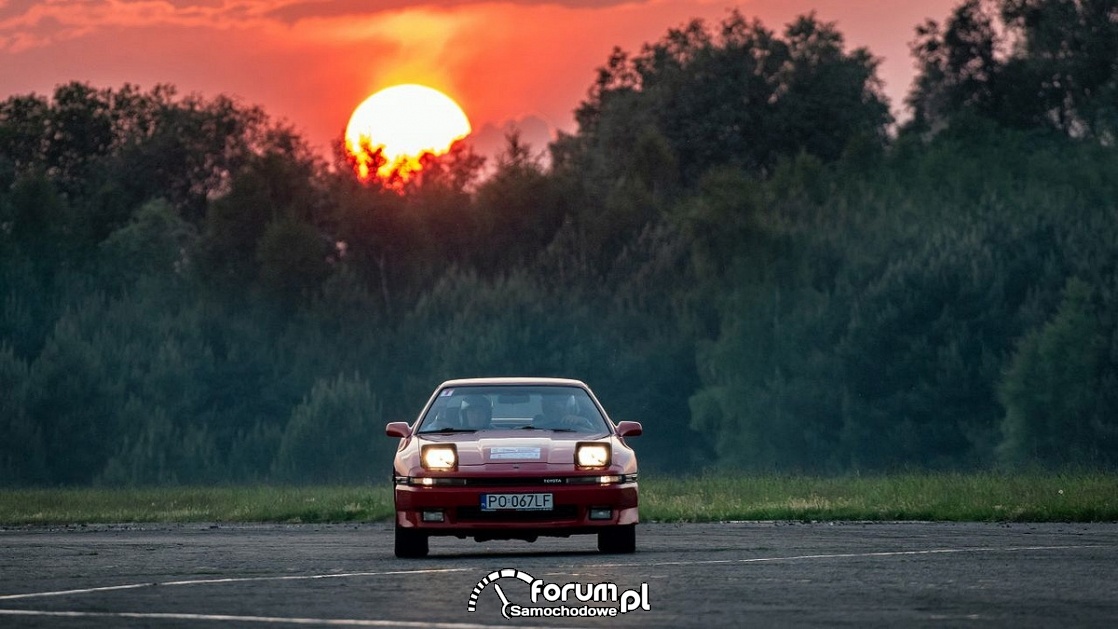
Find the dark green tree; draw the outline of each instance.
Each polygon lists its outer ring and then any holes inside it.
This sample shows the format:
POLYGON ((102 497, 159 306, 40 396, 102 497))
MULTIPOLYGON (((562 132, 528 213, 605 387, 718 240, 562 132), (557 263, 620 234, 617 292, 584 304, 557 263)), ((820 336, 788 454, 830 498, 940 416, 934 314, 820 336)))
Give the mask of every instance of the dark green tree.
POLYGON ((274 466, 275 477, 289 482, 310 483, 365 482, 390 478, 392 442, 383 435, 384 420, 382 408, 367 381, 357 374, 351 377, 341 376, 316 381, 309 395, 293 410, 279 446, 274 466))
POLYGON ((563 199, 559 196, 556 182, 548 176, 537 155, 533 154, 532 147, 523 143, 518 133, 508 135, 506 150, 497 158, 496 171, 478 186, 474 202, 477 219, 477 228, 471 239, 478 244, 466 259, 488 273, 514 268, 532 261, 553 239, 566 212, 563 199))
MULTIPOLYGON (((72 485, 88 483, 102 470, 119 435, 119 427, 113 404, 118 392, 105 368, 104 357, 90 341, 83 337, 74 320, 65 318, 58 323, 42 352, 31 365, 28 379, 25 411, 29 420, 41 434, 47 482, 58 485, 72 485)), ((98 307, 93 302, 86 307, 98 307)))
POLYGON ((966 0, 954 9, 944 28, 930 20, 917 28, 917 40, 911 45, 920 70, 907 101, 914 114, 910 127, 920 131, 939 131, 961 117, 979 115, 1014 128, 1054 130, 1072 137, 1093 139, 1108 145, 1114 141, 1118 111, 1118 69, 1112 61, 1118 57, 1118 15, 1111 0, 966 0))
POLYGON ((1041 103, 1045 121, 1069 135, 1093 137, 1112 144, 1118 131, 1118 65, 1114 61, 1118 56, 1118 13, 1112 0, 1002 0, 1002 15, 1006 24, 1018 37, 1018 56, 1024 60, 1026 67, 1023 73, 1035 91, 1032 96, 1041 103))
POLYGON ((7 188, 16 177, 25 175, 35 171, 44 171, 47 167, 45 159, 46 135, 51 114, 48 99, 33 95, 13 96, 0 103, 0 178, 7 188))
POLYGON ((967 0, 955 8, 944 25, 929 19, 915 29, 917 37, 910 47, 917 62, 918 73, 906 101, 914 114, 909 127, 922 131, 937 130, 947 125, 952 117, 965 111, 984 116, 998 116, 996 91, 1004 68, 1000 56, 1002 43, 995 28, 995 9, 989 0, 967 0))
POLYGON ((142 276, 152 276, 173 284, 176 278, 184 278, 192 266, 198 236, 194 227, 179 216, 168 202, 156 199, 142 206, 127 224, 113 232, 99 245, 105 259, 105 272, 108 276, 107 283, 118 283, 123 287, 133 286, 142 276))
POLYGON ((1009 365, 999 392, 1006 411, 1002 427, 1004 438, 998 450, 1003 462, 1013 466, 1024 467, 1033 465, 1052 466, 1113 464, 1118 461, 1118 423, 1100 407, 1099 393, 1105 343, 1092 299, 1090 286, 1074 277, 1068 282, 1061 305, 1050 322, 1026 335, 1009 365))
POLYGON ((312 225, 289 217, 284 217, 269 223, 257 246, 256 256, 260 271, 260 285, 265 293, 285 304, 299 305, 317 293, 329 271, 328 258, 333 251, 332 247, 312 225))
MULTIPOLYGON (((318 258, 305 270, 312 279, 323 276, 322 267, 330 248, 326 241, 314 242, 314 218, 323 214, 320 192, 315 189, 312 163, 291 154, 269 152, 255 158, 234 179, 229 193, 213 201, 206 214, 206 223, 199 242, 198 269, 209 285, 218 290, 238 292, 255 283, 265 273, 269 287, 282 287, 287 281, 286 274, 312 257, 318 258), (261 270, 261 262, 268 265, 266 270, 261 270), (287 254, 293 256, 288 261, 282 258, 287 254), (268 242, 264 242, 265 234, 270 234, 268 242), (311 249, 318 249, 318 256, 311 249)), ((308 279, 293 279, 295 293, 301 292, 308 279)))
MULTIPOLYGON (((872 138, 881 143, 890 115, 876 75, 877 61, 864 48, 846 53, 843 38, 833 24, 819 22, 813 15, 800 17, 786 28, 783 39, 735 11, 715 29, 709 30, 700 20, 670 31, 661 41, 644 47, 638 56, 615 51, 576 113, 582 150, 587 152, 578 168, 596 178, 604 168, 606 182, 623 176, 633 165, 632 143, 649 126, 662 135, 684 184, 694 184, 705 171, 717 165, 734 165, 761 172, 771 169, 780 157, 805 152, 827 161, 836 159, 854 138, 872 138)), ((570 161, 571 147, 562 147, 560 165, 570 161)))
POLYGON ((0 399, 0 433, 3 437, 0 444, 0 484, 11 486, 40 482, 46 477, 46 467, 41 432, 28 416, 26 410, 26 403, 29 381, 29 372, 27 364, 17 357, 10 346, 0 342, 0 391, 4 392, 0 399))

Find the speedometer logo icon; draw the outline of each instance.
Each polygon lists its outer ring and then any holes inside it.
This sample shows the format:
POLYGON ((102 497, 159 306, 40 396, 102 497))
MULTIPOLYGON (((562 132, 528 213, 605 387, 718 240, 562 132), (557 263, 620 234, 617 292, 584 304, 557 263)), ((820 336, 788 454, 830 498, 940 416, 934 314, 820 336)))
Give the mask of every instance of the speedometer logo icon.
POLYGON ((522 581, 527 584, 531 584, 535 579, 531 575, 516 569, 508 568, 491 572, 478 582, 471 592, 467 607, 468 612, 475 612, 478 599, 481 593, 489 584, 493 582, 493 588, 502 602, 502 615, 506 618, 510 618, 506 610, 510 603, 497 581, 501 579, 512 578, 522 581))

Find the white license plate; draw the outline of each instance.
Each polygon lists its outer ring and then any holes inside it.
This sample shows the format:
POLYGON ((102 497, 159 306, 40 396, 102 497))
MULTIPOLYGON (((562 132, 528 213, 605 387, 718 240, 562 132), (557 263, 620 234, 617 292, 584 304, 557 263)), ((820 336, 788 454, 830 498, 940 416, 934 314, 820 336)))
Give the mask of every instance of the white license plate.
POLYGON ((553 493, 521 493, 519 494, 482 494, 480 507, 482 511, 500 511, 504 510, 527 511, 553 510, 553 493))

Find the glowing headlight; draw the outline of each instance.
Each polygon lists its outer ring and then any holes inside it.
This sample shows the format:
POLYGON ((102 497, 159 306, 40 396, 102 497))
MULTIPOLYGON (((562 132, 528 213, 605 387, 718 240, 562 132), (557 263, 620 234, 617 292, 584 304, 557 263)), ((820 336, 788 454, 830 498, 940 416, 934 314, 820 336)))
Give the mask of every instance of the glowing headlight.
POLYGON ((456 469, 457 461, 456 449, 454 445, 450 444, 439 444, 435 445, 426 445, 422 447, 421 455, 422 466, 426 469, 431 470, 442 470, 444 471, 456 469))
POLYGON ((581 443, 576 446, 575 455, 575 461, 577 466, 583 468, 589 468, 606 467, 610 464, 611 453, 609 445, 604 443, 581 443))

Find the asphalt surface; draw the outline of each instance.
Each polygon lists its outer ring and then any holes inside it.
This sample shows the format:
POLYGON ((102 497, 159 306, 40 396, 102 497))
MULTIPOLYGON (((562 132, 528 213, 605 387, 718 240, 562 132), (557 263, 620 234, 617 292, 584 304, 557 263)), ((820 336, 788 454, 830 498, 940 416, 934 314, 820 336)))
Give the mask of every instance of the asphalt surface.
POLYGON ((636 555, 606 556, 594 552, 595 538, 543 539, 533 544, 433 538, 429 559, 404 561, 392 557, 392 529, 387 524, 322 526, 300 525, 221 526, 199 525, 0 530, 0 627, 291 627, 295 626, 442 627, 531 626, 561 627, 808 626, 1112 627, 1118 624, 1118 524, 726 523, 722 524, 641 524, 636 555), (546 608, 542 613, 615 613, 615 617, 516 617, 514 611, 546 608), (578 601, 578 595, 598 595, 599 601, 578 601), (568 583, 566 604, 556 599, 568 583))

